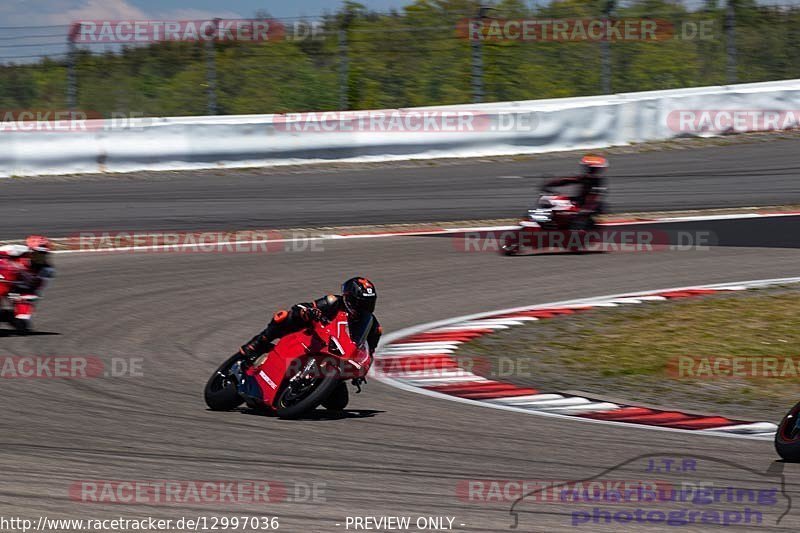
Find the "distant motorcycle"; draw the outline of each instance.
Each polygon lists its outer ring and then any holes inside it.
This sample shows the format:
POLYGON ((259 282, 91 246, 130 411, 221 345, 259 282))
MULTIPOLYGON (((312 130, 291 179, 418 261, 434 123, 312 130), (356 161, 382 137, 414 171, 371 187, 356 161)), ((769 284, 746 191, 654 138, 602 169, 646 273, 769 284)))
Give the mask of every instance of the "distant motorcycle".
POLYGON ((774 442, 776 450, 780 457, 789 462, 800 462, 800 401, 783 417, 776 432, 774 442))
POLYGON ((19 334, 28 333, 31 329, 31 321, 35 306, 35 302, 39 299, 38 295, 26 291, 24 286, 21 282, 23 271, 22 267, 10 258, 0 255, 0 322, 10 323, 19 334))
POLYGON ((367 336, 372 325, 372 317, 355 324, 343 310, 333 320, 316 321, 308 328, 282 337, 271 351, 255 360, 250 366, 244 363, 242 355, 238 353, 227 360, 218 368, 207 382, 204 393, 206 403, 211 410, 231 410, 244 403, 253 408, 266 410, 282 418, 297 418, 321 406, 333 410, 343 410, 350 400, 346 383, 349 379, 360 390, 372 363, 372 357, 367 346, 367 336))
POLYGON ((582 213, 580 207, 568 196, 549 194, 542 194, 539 199, 535 208, 528 210, 526 217, 520 223, 520 228, 513 234, 506 236, 500 246, 500 252, 504 255, 516 255, 526 248, 540 249, 545 248, 559 247, 572 251, 580 251, 586 243, 584 237, 587 231, 594 228, 594 222, 592 218, 582 213))

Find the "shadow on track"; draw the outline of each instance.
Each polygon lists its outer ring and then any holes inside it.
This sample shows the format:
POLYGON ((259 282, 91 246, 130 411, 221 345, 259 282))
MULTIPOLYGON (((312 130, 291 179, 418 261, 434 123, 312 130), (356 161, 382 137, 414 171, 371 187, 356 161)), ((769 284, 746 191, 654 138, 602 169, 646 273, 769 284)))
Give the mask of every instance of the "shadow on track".
POLYGON ((12 329, 0 329, 0 338, 5 337, 19 337, 42 336, 56 336, 61 334, 57 332, 43 331, 29 331, 24 333, 20 333, 12 329))
MULTIPOLYGON (((293 420, 302 421, 326 421, 339 420, 351 418, 356 419, 373 417, 377 414, 383 413, 384 411, 365 409, 348 409, 337 411, 322 409, 317 409, 305 415, 293 420)), ((246 415, 267 416, 271 416, 267 411, 248 408, 240 408, 239 412, 246 415)))

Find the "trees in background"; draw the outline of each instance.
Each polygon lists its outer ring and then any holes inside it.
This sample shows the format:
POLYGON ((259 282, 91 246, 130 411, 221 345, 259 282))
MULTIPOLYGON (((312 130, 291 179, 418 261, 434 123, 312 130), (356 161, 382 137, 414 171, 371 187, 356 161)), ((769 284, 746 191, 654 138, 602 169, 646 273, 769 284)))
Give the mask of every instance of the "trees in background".
MULTIPOLYGON (((321 38, 264 43, 217 43, 214 47, 217 106, 220 114, 236 114, 339 109, 343 100, 351 110, 465 103, 472 100, 474 45, 455 31, 458 22, 478 15, 479 2, 468 0, 415 0, 398 12, 376 13, 351 0, 323 18, 321 38)), ((522 0, 496 0, 483 15, 495 19, 603 17, 611 5, 613 18, 653 18, 671 22, 677 36, 658 42, 611 42, 610 47, 611 86, 614 92, 622 92, 722 84, 726 82, 725 4, 710 0, 691 10, 671 0, 636 0, 617 7, 605 0, 557 0, 534 8, 522 0), (691 34, 702 26, 707 35, 691 34)), ((133 111, 147 115, 207 115, 208 90, 207 49, 203 43, 162 43, 102 51, 79 50, 75 58, 79 108, 105 113, 133 111)), ((480 44, 485 102, 600 94, 602 54, 599 42, 525 42, 489 39, 480 44)), ((739 83, 800 77, 800 7, 766 7, 751 0, 735 0, 737 75, 739 83)), ((0 108, 66 108, 66 62, 46 59, 37 63, 0 66, 0 108)))

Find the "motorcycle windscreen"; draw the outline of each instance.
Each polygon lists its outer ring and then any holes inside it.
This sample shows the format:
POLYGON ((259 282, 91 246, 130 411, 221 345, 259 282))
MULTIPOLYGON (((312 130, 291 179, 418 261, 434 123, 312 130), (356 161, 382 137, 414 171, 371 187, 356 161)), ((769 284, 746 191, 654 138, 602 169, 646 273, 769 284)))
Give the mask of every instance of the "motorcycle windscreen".
POLYGON ((355 345, 361 348, 365 348, 369 334, 372 329, 375 320, 373 315, 369 313, 368 317, 348 318, 348 329, 351 338, 355 345))

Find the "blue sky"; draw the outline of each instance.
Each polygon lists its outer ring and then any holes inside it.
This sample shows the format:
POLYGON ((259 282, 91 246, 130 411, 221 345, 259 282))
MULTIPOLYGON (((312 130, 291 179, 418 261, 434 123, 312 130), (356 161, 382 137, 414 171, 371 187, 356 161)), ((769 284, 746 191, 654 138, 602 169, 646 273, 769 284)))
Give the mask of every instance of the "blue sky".
MULTIPOLYGON (((212 0, 202 0, 189 3, 181 0, 136 0, 131 2, 144 10, 151 9, 179 9, 188 5, 195 9, 212 11, 221 5, 226 9, 235 11, 244 16, 250 16, 258 10, 265 10, 275 17, 288 17, 318 15, 327 11, 335 11, 342 3, 334 0, 235 0, 224 2, 212 0)), ((398 8, 409 2, 404 0, 362 0, 361 3, 375 10, 386 11, 393 7, 398 8)))
MULTIPOLYGON (((343 3, 338 0, 109 0, 0 0, 0 64, 7 61, 24 62, 34 61, 43 55, 63 54, 66 50, 65 38, 67 30, 63 28, 48 28, 32 30, 27 28, 57 25, 68 25, 75 20, 202 20, 216 18, 250 18, 260 11, 265 11, 274 17, 281 18, 305 16, 312 17, 336 10, 343 3)), ((412 0, 359 0, 373 10, 385 11, 407 5, 412 0)))
MULTIPOLYGON (((65 24, 77 19, 129 19, 138 17, 176 19, 184 17, 211 18, 218 16, 223 18, 238 17, 250 17, 260 10, 265 11, 276 17, 314 16, 329 11, 334 11, 342 4, 337 0, 199 0, 192 1, 183 0, 0 0, 0 26, 38 26, 52 24, 65 24)), ((410 0, 360 0, 363 4, 375 10, 384 11, 394 7, 399 8, 407 4, 410 0)))

